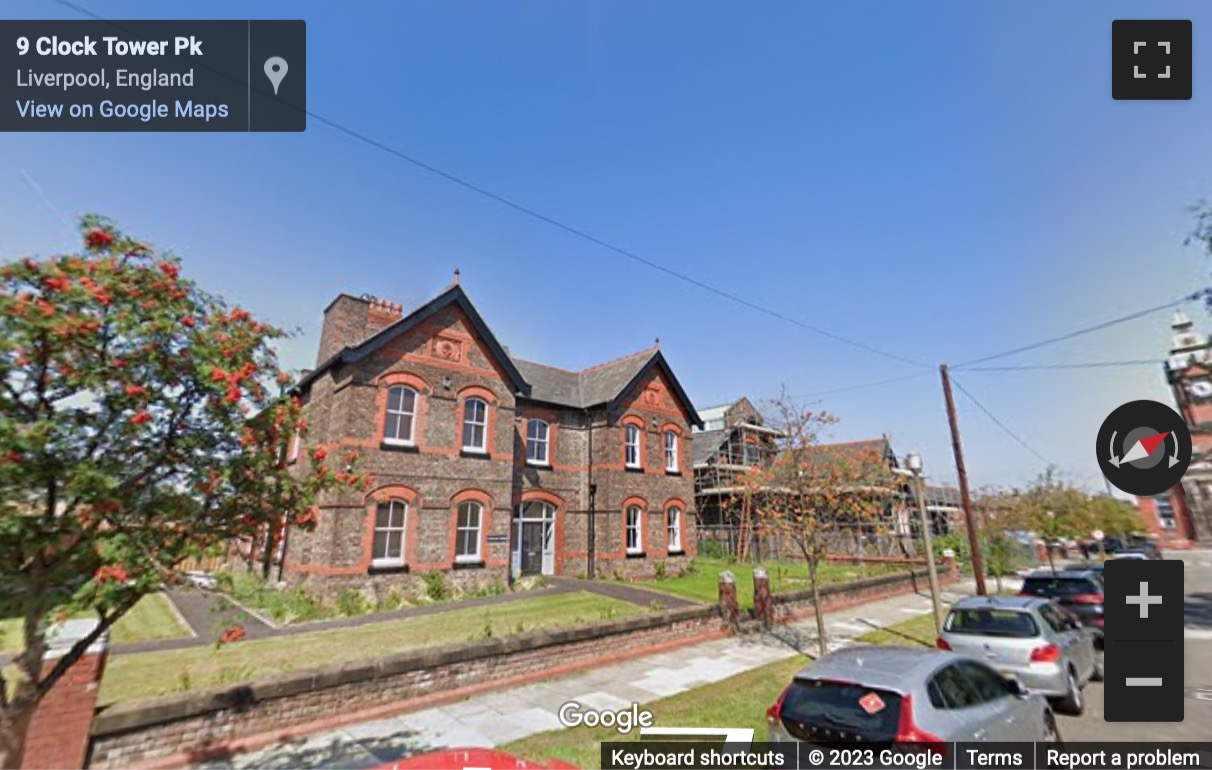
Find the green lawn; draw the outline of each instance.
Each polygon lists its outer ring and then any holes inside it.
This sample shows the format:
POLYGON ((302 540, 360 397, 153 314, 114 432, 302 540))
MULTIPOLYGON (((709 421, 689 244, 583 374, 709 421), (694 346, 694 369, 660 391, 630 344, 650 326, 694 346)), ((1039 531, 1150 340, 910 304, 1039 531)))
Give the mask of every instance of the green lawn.
MULTIPOLYGON (((724 571, 731 571, 736 577, 738 589, 738 602, 743 609, 753 608, 753 570, 758 567, 765 567, 770 577, 772 591, 776 593, 803 590, 810 588, 806 563, 801 562, 775 561, 758 565, 752 564, 732 563, 725 559, 697 557, 694 561, 695 571, 691 574, 644 582, 643 586, 704 602, 715 603, 718 599, 718 575, 724 571)), ((872 564, 863 566, 843 564, 828 563, 819 565, 818 579, 821 586, 851 581, 867 577, 906 570, 903 565, 872 564)))
MULTIPOLYGON (((653 713, 655 723, 664 726, 723 726, 755 729, 754 741, 767 741, 765 713, 786 686, 791 677, 812 658, 801 655, 793 655, 788 658, 706 685, 646 704, 644 708, 653 713)), ((580 727, 545 732, 500 746, 502 750, 535 762, 556 757, 581 767, 598 767, 601 763, 599 742, 638 740, 638 730, 624 737, 611 728, 590 728, 580 727)), ((857 641, 869 643, 934 646, 933 618, 927 614, 860 636, 857 641)))
MULTIPOLYGON (((190 631, 182 622, 164 594, 151 594, 140 600, 131 611, 117 621, 111 630, 111 644, 119 644, 190 636, 190 631)), ((16 652, 21 646, 22 640, 21 620, 17 618, 0 618, 0 653, 16 652)))
POLYGON ((251 680, 299 669, 371 659, 398 652, 494 637, 501 637, 539 629, 582 625, 646 612, 646 608, 586 592, 573 592, 529 598, 485 607, 457 609, 429 615, 371 624, 350 629, 320 631, 255 641, 242 641, 219 647, 195 647, 179 650, 121 655, 110 657, 98 701, 103 704, 251 680))

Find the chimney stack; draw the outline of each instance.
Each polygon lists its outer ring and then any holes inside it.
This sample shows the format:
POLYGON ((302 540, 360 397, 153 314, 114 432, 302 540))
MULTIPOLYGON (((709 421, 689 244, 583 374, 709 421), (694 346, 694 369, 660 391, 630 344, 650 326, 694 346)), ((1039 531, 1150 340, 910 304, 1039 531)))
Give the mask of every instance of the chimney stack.
POLYGON ((358 344, 400 319, 403 313, 402 305, 367 295, 356 297, 342 293, 324 310, 324 320, 316 363, 317 367, 344 348, 358 344))

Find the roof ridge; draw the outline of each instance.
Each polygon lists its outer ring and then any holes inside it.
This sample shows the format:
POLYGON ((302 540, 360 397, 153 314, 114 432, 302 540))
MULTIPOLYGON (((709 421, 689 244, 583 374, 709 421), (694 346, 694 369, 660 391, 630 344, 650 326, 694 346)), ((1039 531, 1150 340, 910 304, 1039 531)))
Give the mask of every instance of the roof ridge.
POLYGON ((815 445, 822 448, 827 447, 837 447, 857 444, 870 443, 888 443, 886 437, 879 437, 881 438, 865 439, 861 439, 839 442, 823 443, 815 445))
POLYGON ((514 360, 563 372, 571 374, 579 374, 580 372, 576 370, 572 370, 552 365, 526 358, 522 358, 515 356, 511 356, 514 360))
POLYGON ((639 351, 629 354, 604 362, 595 365, 582 370, 578 373, 583 374, 634 358, 647 354, 659 352, 659 346, 655 345, 639 351))

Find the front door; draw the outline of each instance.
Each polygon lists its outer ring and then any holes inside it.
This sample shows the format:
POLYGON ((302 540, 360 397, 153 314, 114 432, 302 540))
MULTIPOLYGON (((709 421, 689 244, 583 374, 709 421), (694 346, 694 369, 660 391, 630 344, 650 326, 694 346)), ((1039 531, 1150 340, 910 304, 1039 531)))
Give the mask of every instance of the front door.
POLYGON ((521 528, 521 575, 535 575, 542 574, 543 558, 544 532, 545 523, 541 521, 523 521, 521 528))

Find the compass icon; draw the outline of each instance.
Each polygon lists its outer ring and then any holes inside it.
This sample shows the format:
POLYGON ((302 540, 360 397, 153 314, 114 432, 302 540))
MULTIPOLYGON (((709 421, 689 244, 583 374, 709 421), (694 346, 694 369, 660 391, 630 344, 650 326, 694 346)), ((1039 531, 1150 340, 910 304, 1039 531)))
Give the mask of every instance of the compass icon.
POLYGON ((1096 440, 1096 456, 1106 478, 1118 489, 1136 496, 1149 496, 1159 494, 1177 485, 1190 464, 1192 444, 1189 429, 1181 416, 1165 404, 1149 400, 1139 400, 1124 404, 1113 411, 1103 422, 1096 440))

